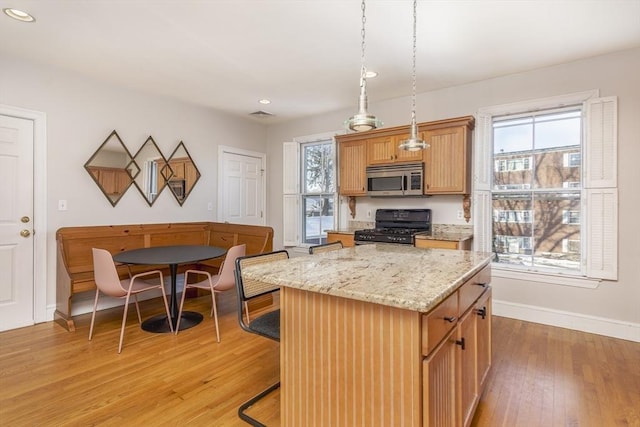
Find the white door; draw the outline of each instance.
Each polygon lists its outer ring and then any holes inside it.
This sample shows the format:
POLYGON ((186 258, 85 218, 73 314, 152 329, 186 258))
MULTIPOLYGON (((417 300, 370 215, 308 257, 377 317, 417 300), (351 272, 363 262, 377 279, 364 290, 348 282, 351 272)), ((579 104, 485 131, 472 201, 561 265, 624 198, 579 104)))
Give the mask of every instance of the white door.
POLYGON ((257 153, 249 153, 228 147, 220 150, 219 181, 220 187, 218 201, 218 220, 222 222, 255 225, 265 225, 264 206, 264 156, 257 153))
POLYGON ((0 115, 0 184, 0 246, 0 330, 6 330, 34 324, 34 267, 33 210, 33 170, 34 126, 31 120, 0 115))

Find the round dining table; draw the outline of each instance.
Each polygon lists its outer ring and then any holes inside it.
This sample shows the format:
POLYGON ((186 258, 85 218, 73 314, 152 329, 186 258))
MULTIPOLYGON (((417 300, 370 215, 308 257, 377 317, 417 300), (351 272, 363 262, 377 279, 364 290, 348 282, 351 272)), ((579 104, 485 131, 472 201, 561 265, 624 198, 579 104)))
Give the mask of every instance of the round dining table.
MULTIPOLYGON (((112 256, 115 262, 124 264, 147 265, 169 265, 171 280, 170 308, 171 320, 174 330, 177 323, 179 307, 178 308, 176 286, 178 266, 220 257, 226 254, 226 248, 204 245, 174 245, 170 246, 160 246, 135 249, 121 252, 112 256)), ((145 320, 142 324, 142 329, 151 332, 160 333, 171 332, 166 314, 161 314, 145 320)), ((197 312, 183 311, 181 317, 180 330, 188 329, 200 323, 203 319, 203 315, 197 312)))

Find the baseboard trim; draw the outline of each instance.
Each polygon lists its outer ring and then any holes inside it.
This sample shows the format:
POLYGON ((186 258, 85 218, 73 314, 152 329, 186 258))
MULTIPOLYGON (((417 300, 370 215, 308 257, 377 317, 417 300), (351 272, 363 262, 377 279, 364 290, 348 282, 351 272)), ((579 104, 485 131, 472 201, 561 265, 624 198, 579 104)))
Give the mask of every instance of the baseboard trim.
POLYGON ((509 302, 497 300, 493 300, 492 308, 493 314, 497 316, 510 318, 559 327, 607 336, 636 342, 640 342, 640 324, 637 323, 627 322, 576 313, 557 310, 541 307, 509 302))

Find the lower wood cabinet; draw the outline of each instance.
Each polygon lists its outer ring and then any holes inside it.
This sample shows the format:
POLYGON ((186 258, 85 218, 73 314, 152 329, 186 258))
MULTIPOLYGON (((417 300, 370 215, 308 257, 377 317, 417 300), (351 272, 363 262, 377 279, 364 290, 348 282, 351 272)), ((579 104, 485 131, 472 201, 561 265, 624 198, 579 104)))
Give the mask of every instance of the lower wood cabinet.
POLYGON ((340 233, 335 233, 327 232, 327 243, 332 243, 337 241, 341 241, 344 247, 354 247, 354 236, 350 234, 340 233))
POLYGON ((450 249, 459 250, 471 250, 471 245, 472 239, 462 240, 464 241, 450 240, 444 240, 422 239, 416 238, 414 247, 423 248, 450 249))
MULTIPOLYGON (((489 276, 489 269, 484 269, 457 291, 458 296, 460 317, 442 342, 425 357, 423 364, 423 426, 440 427, 470 426, 491 366, 491 288, 478 285, 480 281, 489 276), (475 295, 475 299, 469 300, 469 295, 475 295)), ((433 320, 438 321, 443 315, 437 315, 433 320)), ((425 348, 423 342, 423 354, 425 348)))
POLYGON ((458 427, 470 424, 484 386, 491 363, 491 297, 489 264, 428 313, 424 313, 285 287, 281 291, 281 315, 283 319, 281 333, 281 423, 283 427, 309 425, 373 425, 413 427, 458 427))

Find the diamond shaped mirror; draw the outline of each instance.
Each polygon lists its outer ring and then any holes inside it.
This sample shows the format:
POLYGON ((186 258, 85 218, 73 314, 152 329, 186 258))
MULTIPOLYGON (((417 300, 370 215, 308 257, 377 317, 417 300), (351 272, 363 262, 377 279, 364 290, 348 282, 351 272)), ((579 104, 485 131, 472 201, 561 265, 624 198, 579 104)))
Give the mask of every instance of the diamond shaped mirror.
POLYGON ((150 136, 134 156, 134 162, 140 167, 140 173, 134 179, 134 183, 148 204, 152 206, 158 196, 166 186, 167 180, 164 173, 167 169, 167 161, 160 151, 152 137, 150 136))
POLYGON ((129 152, 115 130, 114 130, 84 165, 85 168, 112 205, 115 206, 124 194, 140 171, 129 152))
POLYGON ((180 205, 182 205, 201 176, 197 168, 182 141, 181 141, 168 160, 168 166, 165 175, 168 179, 167 184, 169 188, 180 205))

